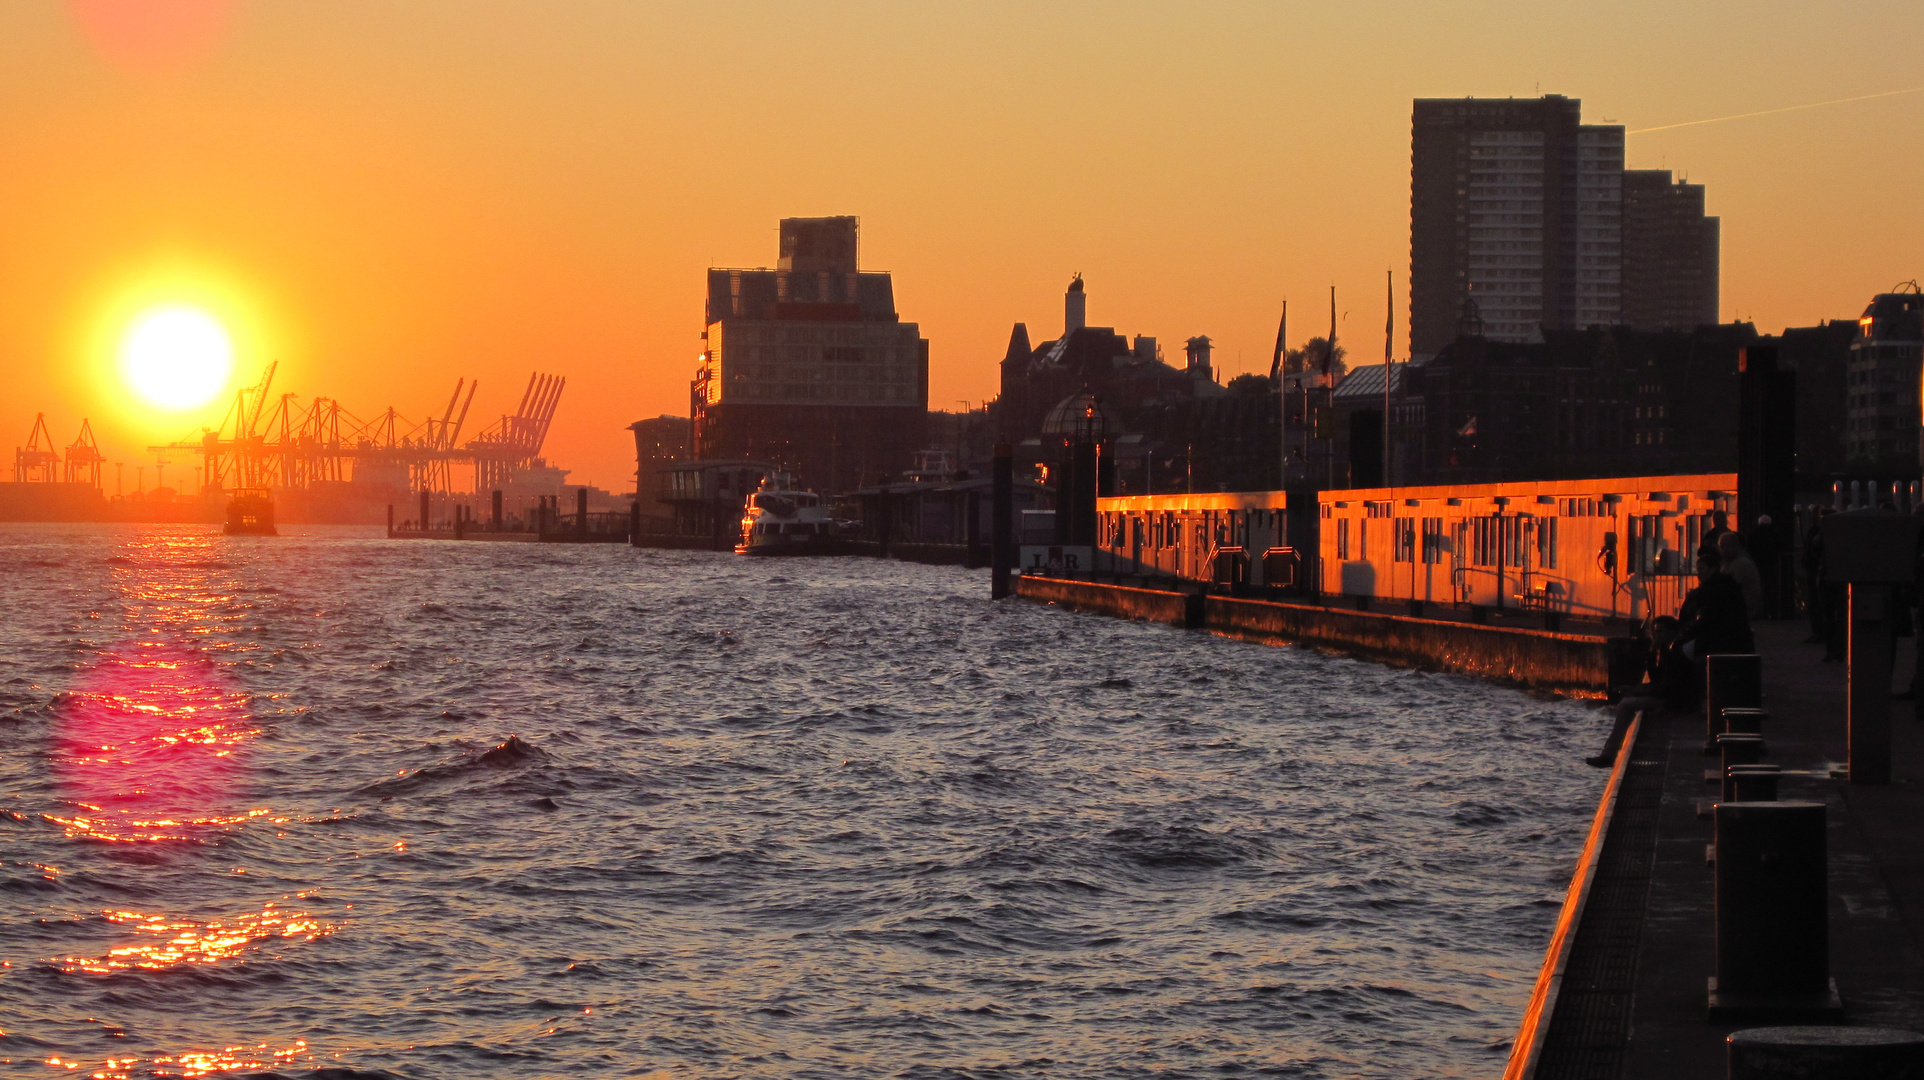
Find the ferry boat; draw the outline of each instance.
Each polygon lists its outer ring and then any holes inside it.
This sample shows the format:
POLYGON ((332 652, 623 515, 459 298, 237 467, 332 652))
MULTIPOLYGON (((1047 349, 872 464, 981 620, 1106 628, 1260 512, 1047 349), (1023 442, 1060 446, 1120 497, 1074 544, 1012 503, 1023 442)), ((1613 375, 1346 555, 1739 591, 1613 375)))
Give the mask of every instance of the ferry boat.
POLYGON ((278 536, 274 518, 274 507, 269 491, 264 488, 244 488, 235 490, 229 502, 224 532, 228 535, 255 535, 278 536))
POLYGON ((764 474, 757 491, 747 496, 741 521, 741 539, 734 549, 738 554, 769 555, 828 554, 835 546, 836 524, 817 493, 794 489, 789 473, 764 474))

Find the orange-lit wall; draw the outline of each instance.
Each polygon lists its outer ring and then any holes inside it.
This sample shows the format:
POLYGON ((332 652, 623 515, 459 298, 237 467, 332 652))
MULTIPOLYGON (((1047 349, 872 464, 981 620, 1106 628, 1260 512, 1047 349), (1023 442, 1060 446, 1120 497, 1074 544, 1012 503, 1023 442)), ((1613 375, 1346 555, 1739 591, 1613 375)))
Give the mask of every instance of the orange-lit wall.
POLYGON ((1250 563, 1250 583, 1263 585, 1261 555, 1270 548, 1286 546, 1286 492, 1207 493, 1098 498, 1099 543, 1097 553, 1097 570, 1204 581, 1213 580, 1216 552, 1225 547, 1240 547, 1250 563))
POLYGON ((1736 521, 1735 473, 1416 488, 1364 489, 1324 492, 1319 495, 1321 587, 1325 593, 1501 607, 1545 607, 1565 614, 1642 618, 1650 614, 1674 614, 1684 593, 1693 585, 1694 550, 1713 510, 1723 509, 1736 521), (1608 532, 1616 535, 1617 573, 1606 574, 1598 558, 1608 532))

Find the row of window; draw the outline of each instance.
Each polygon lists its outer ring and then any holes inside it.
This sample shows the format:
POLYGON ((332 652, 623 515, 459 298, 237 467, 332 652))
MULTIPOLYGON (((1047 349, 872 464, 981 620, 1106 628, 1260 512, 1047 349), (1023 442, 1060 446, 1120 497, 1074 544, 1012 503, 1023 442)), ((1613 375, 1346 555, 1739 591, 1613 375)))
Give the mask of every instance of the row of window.
POLYGON ((912 342, 917 332, 915 324, 830 324, 731 319, 721 324, 722 330, 711 332, 716 339, 725 336, 729 344, 798 345, 872 345, 879 339, 892 343, 912 342))
MULTIPOLYGON (((1443 517, 1398 517, 1389 522, 1393 562, 1438 564, 1453 547, 1466 565, 1481 568, 1560 569, 1559 518, 1475 517, 1454 522, 1454 544, 1446 540, 1443 517)), ((1667 518, 1660 514, 1628 515, 1623 573, 1651 575, 1687 575, 1693 571, 1694 553, 1711 527, 1710 513, 1667 518)), ((1367 559, 1369 518, 1346 518, 1336 521, 1336 557, 1343 561, 1367 559)), ((1594 500, 1567 499, 1581 509, 1594 510, 1594 500)))
POLYGON ((745 345, 731 340, 721 355, 726 363, 746 362, 797 365, 825 362, 832 363, 915 365, 919 359, 919 349, 910 348, 855 345, 745 345))
POLYGON ((730 388, 746 383, 786 382, 870 384, 915 383, 920 381, 920 371, 915 367, 898 365, 878 369, 841 366, 822 367, 740 363, 730 362, 723 367, 730 388))
POLYGON ((1188 543, 1200 544, 1211 543, 1215 546, 1248 545, 1253 530, 1271 530, 1273 536, 1280 535, 1283 511, 1206 511, 1202 513, 1163 511, 1140 515, 1105 513, 1101 518, 1099 545, 1117 549, 1129 547, 1152 551, 1181 547, 1188 543))
MULTIPOLYGON (((746 404, 805 401, 861 403, 912 404, 918 400, 918 388, 909 386, 840 383, 836 384, 746 383, 741 385, 731 385, 726 395, 728 404, 746 404)), ((717 403, 719 399, 711 398, 710 404, 717 403)))

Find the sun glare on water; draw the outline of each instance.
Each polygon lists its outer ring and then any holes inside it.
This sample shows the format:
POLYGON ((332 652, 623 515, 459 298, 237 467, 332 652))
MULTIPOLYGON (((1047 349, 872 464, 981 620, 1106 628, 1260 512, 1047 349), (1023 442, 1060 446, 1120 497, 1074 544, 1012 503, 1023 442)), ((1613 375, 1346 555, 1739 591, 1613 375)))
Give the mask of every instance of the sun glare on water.
POLYGON ((177 305, 151 308, 132 320, 120 341, 119 356, 122 375, 130 389, 148 404, 167 409, 186 409, 206 404, 225 389, 233 368, 233 346, 228 333, 218 320, 198 308, 177 305))

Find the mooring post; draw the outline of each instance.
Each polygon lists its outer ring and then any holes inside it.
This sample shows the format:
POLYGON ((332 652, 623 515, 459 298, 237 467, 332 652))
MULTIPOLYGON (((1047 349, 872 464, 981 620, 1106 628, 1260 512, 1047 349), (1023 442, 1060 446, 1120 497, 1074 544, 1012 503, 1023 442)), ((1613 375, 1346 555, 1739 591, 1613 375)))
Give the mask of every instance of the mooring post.
POLYGON ((1848 607, 1847 688, 1848 771, 1852 784, 1886 784, 1890 783, 1891 607, 1896 586, 1914 581, 1919 518, 1915 515, 1868 509, 1829 514, 1821 524, 1828 580, 1847 582, 1848 607))
POLYGON ((1723 717, 1722 732, 1727 733, 1743 733, 1764 735, 1769 713, 1760 707, 1730 706, 1722 709, 1723 717))
POLYGON ((1760 1013, 1783 1014, 1834 1012, 1842 1008, 1829 981, 1826 810, 1823 802, 1719 802, 1715 808, 1715 972, 1709 1002, 1713 1019, 1760 1013))
POLYGON ((386 509, 386 532, 388 538, 393 538, 394 530, 394 508, 393 504, 387 504, 386 509))
POLYGON ((1099 488, 1097 472, 1098 459, 1096 443, 1086 439, 1079 439, 1071 448, 1072 467, 1068 477, 1069 504, 1067 508, 1068 522, 1067 544, 1079 547, 1095 547, 1097 539, 1097 511, 1099 488))
POLYGON ((491 492, 491 527, 494 532, 502 532, 503 524, 503 494, 500 489, 496 489, 491 492))
POLYGON ((588 494, 586 486, 577 489, 577 513, 576 532, 579 537, 584 538, 588 535, 588 494))
POLYGON ((1012 449, 1009 444, 998 443, 993 448, 991 530, 992 599, 1001 599, 1009 596, 1011 571, 1015 558, 1013 542, 1013 488, 1012 449))
POLYGON ((1924 1034, 1898 1029, 1831 1025, 1809 1025, 1754 1028, 1732 1032, 1726 1039, 1728 1080, 1781 1080, 1788 1077, 1851 1077, 1855 1080, 1899 1080, 1924 1073, 1924 1034))
POLYGON ((978 568, 983 565, 980 555, 980 520, 981 500, 979 491, 968 491, 964 497, 964 541, 966 553, 964 566, 968 568, 978 568))
POLYGON ((453 535, 455 540, 464 539, 467 507, 463 504, 454 504, 453 535))
POLYGON ((629 519, 629 541, 632 546, 639 546, 641 522, 641 508, 638 500, 631 503, 629 519))
POLYGON ((424 487, 419 494, 419 505, 420 509, 419 522, 419 528, 424 535, 430 528, 431 498, 430 491, 424 487))
POLYGON ((1706 755, 1717 754, 1717 736, 1724 731, 1724 710, 1734 707, 1759 708, 1762 703, 1762 657, 1755 654, 1710 654, 1705 657, 1706 684, 1705 691, 1705 709, 1706 727, 1703 751, 1706 755))
POLYGON ((1765 744, 1761 735, 1742 733, 1724 733, 1717 738, 1721 752, 1720 767, 1716 774, 1718 778, 1727 776, 1731 767, 1756 764, 1760 762, 1765 752, 1765 744))
POLYGON ((887 484, 878 484, 876 533, 879 544, 878 556, 886 559, 890 553, 890 543, 893 530, 893 511, 892 496, 887 484))
POLYGON ((1776 802, 1778 795, 1781 766, 1769 764, 1735 765, 1726 771, 1724 800, 1736 802, 1776 802))
POLYGON ((1848 584, 1847 709, 1849 779, 1856 784, 1886 784, 1890 782, 1891 732, 1891 585, 1853 581, 1848 584))

